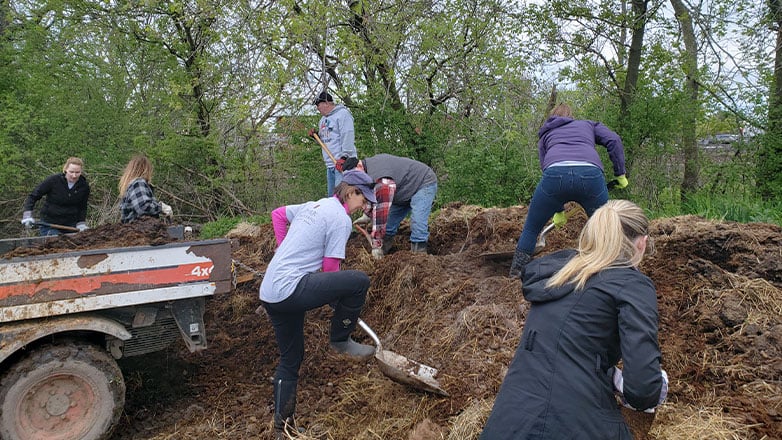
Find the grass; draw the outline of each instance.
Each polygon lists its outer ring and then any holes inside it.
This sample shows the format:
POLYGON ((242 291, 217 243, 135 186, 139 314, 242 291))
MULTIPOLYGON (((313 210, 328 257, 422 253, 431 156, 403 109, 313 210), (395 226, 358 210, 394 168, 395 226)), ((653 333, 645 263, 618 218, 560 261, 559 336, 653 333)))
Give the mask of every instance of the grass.
POLYGON ((743 223, 755 222, 776 224, 782 226, 782 203, 776 202, 766 202, 754 197, 743 195, 724 195, 716 198, 714 195, 696 194, 682 208, 682 214, 694 214, 705 218, 732 221, 743 223))
POLYGON ((207 223, 202 226, 200 233, 200 238, 205 239, 223 237, 240 223, 245 222, 256 224, 265 224, 270 222, 270 214, 264 214, 262 215, 257 215, 245 218, 237 217, 230 218, 224 217, 212 222, 207 223))

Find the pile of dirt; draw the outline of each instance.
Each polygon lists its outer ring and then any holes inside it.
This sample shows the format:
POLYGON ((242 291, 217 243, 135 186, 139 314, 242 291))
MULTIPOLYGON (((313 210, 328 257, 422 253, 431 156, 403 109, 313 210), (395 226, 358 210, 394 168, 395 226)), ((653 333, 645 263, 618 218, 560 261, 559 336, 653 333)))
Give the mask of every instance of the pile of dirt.
MULTIPOLYGON (((362 317, 379 335, 385 348, 439 369, 438 381, 451 397, 442 397, 412 389, 384 377, 374 360, 366 363, 351 363, 328 351, 328 308, 310 311, 306 324, 306 355, 300 373, 296 415, 303 439, 477 439, 518 342, 528 307, 520 292, 520 282, 507 277, 510 260, 485 255, 512 251, 526 214, 525 206, 499 209, 452 205, 441 210, 431 224, 430 255, 409 253, 409 231, 403 227, 395 241, 396 251, 378 261, 372 260, 366 240, 358 234, 351 238, 343 267, 366 271, 373 281, 362 317)), ((671 380, 668 402, 658 411, 649 437, 660 439, 782 439, 782 254, 782 229, 774 225, 719 222, 688 216, 653 221, 651 232, 657 252, 643 262, 642 270, 657 284, 663 364, 671 380)), ((272 380, 278 352, 268 317, 256 313, 261 275, 274 253, 274 236, 270 225, 246 228, 236 235, 235 259, 246 277, 232 292, 214 297, 208 304, 207 321, 209 348, 203 352, 152 356, 122 364, 129 383, 126 410, 114 439, 230 439, 271 438, 272 380)), ((586 218, 582 211, 549 235, 543 253, 574 246, 586 218)), ((359 330, 353 336, 364 343, 373 343, 359 330)))
POLYGON ((27 246, 13 249, 0 256, 3 259, 67 252, 100 248, 108 248, 134 246, 159 245, 175 241, 168 233, 168 226, 162 221, 154 217, 144 216, 131 223, 125 224, 106 224, 80 233, 66 233, 61 235, 46 237, 37 237, 27 246))

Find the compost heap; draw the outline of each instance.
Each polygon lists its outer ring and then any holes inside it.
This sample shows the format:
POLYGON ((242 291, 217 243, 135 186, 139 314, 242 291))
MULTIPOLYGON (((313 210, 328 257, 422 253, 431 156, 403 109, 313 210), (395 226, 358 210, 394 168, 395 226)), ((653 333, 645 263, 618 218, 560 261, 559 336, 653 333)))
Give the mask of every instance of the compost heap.
MULTIPOLYGON (((373 280, 362 317, 379 335, 385 348, 440 370, 437 378, 450 397, 437 396, 394 382, 382 374, 374 359, 364 363, 349 362, 328 350, 328 307, 309 312, 306 324, 306 355, 300 373, 296 413, 301 439, 475 439, 479 434, 521 335, 528 306, 520 293, 520 281, 508 278, 510 258, 491 258, 485 254, 512 251, 526 214, 526 206, 497 209, 454 204, 441 209, 431 222, 430 255, 409 253, 409 230, 405 221, 395 241, 396 250, 378 262, 371 258, 367 241, 358 233, 350 239, 343 268, 365 270, 373 280)), ((657 252, 643 262, 642 269, 657 284, 663 364, 671 380, 668 400, 657 413, 647 438, 668 439, 782 439, 782 254, 782 229, 774 225, 721 222, 686 216, 652 221, 651 233, 657 252)), ((276 247, 271 226, 243 225, 229 234, 236 239, 237 285, 233 291, 209 300, 206 319, 209 349, 192 355, 185 350, 123 361, 128 390, 125 413, 113 439, 271 439, 272 383, 277 354, 273 331, 267 317, 257 313, 260 278, 276 247)), ((582 210, 562 228, 549 233, 543 254, 574 245, 586 218, 582 210)), ((373 344, 359 329, 353 338, 373 344)))

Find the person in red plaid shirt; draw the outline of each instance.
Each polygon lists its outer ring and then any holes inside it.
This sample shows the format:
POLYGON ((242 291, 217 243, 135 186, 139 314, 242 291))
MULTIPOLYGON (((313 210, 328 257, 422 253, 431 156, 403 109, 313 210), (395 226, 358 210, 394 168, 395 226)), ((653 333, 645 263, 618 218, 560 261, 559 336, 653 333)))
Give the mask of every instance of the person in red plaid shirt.
POLYGON ((338 160, 337 169, 343 172, 354 168, 365 172, 375 180, 375 194, 377 201, 372 212, 372 253, 374 258, 380 258, 392 250, 393 240, 403 219, 409 214, 411 231, 411 252, 427 252, 429 234, 428 221, 437 190, 437 177, 434 171, 424 163, 408 158, 385 154, 379 154, 362 160, 351 157, 338 160))

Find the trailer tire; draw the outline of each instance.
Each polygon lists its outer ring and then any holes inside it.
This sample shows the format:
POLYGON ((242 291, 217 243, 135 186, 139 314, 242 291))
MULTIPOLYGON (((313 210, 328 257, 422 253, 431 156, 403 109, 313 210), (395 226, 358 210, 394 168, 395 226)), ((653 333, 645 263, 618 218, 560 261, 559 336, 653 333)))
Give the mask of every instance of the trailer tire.
POLYGON ((125 398, 125 385, 122 373, 114 359, 106 352, 93 345, 79 342, 70 342, 41 346, 9 368, 0 382, 0 438, 17 440, 95 440, 107 438, 111 433, 123 410, 125 398))

